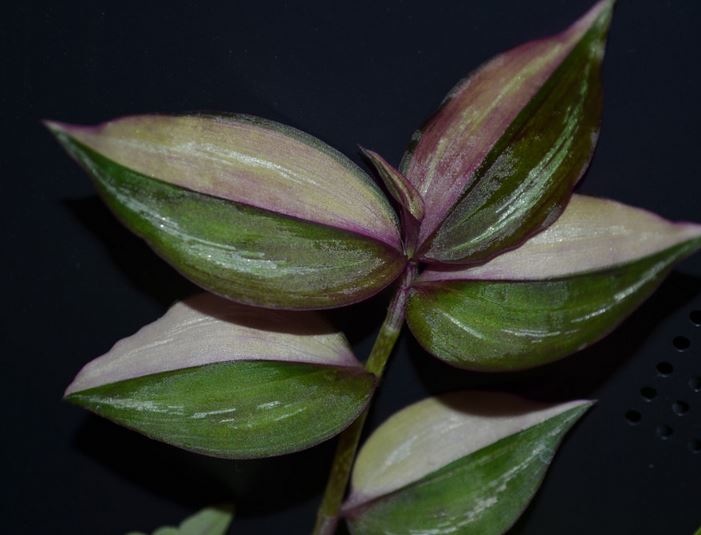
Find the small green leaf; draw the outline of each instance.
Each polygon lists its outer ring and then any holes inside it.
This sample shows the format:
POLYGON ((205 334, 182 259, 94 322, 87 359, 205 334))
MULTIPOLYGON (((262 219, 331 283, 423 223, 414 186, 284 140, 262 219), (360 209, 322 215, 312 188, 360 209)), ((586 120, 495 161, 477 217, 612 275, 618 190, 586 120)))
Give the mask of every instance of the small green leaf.
POLYGON ((91 128, 48 123, 60 142, 92 176, 99 194, 127 227, 147 241, 156 252, 195 283, 215 293, 243 303, 274 308, 297 309, 319 309, 346 305, 372 296, 395 279, 405 264, 394 213, 376 186, 357 166, 319 141, 276 123, 242 117, 221 118, 195 116, 173 117, 147 116, 127 118, 91 128))
POLYGON ((499 535, 508 530, 522 513, 537 490, 563 436, 590 406, 590 402, 580 401, 551 406, 527 401, 504 394, 481 392, 458 392, 420 401, 394 415, 373 433, 361 450, 354 468, 351 493, 343 509, 352 533, 362 535, 394 533, 429 534, 462 534, 499 535))
POLYGON ((413 139, 400 168, 424 198, 426 213, 419 235, 419 256, 428 263, 477 264, 514 247, 536 232, 548 226, 562 211, 573 188, 587 167, 597 139, 602 105, 601 66, 613 2, 602 0, 567 30, 555 36, 527 43, 492 59, 452 90, 437 113, 413 139))
MULTIPOLYGON (((216 506, 214 507, 208 507, 187 518, 181 523, 179 527, 163 527, 154 531, 152 535, 225 535, 232 521, 234 512, 233 507, 229 506, 216 506)), ((137 532, 130 532, 125 535, 146 535, 145 533, 137 532)))
POLYGON ((310 447, 339 433, 353 421, 367 404, 375 385, 374 376, 365 371, 352 354, 345 338, 312 313, 287 313, 248 308, 210 295, 203 295, 176 305, 162 318, 119 343, 108 353, 86 365, 66 391, 67 399, 117 423, 176 446, 207 455, 230 458, 247 458, 277 455, 310 447))
POLYGON ((452 365, 475 370, 500 371, 528 368, 553 361, 579 350, 603 337, 642 303, 662 281, 674 264, 701 247, 701 226, 692 224, 673 224, 647 212, 610 201, 580 196, 575 196, 565 212, 556 223, 515 250, 478 267, 459 270, 427 270, 417 280, 408 301, 407 318, 411 330, 424 348, 452 365))

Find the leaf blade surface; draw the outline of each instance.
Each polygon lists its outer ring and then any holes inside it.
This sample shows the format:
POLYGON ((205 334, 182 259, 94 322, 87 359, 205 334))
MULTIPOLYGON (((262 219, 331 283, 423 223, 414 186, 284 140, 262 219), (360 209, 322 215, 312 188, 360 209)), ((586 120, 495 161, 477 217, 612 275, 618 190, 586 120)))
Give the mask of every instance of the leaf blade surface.
POLYGON ((313 314, 271 313, 246 307, 208 295, 177 305, 164 317, 117 344, 111 351, 86 366, 67 389, 67 400, 120 424, 154 438, 191 451, 226 458, 248 458, 278 455, 307 448, 336 434, 352 422, 367 404, 375 385, 374 377, 365 371, 353 356, 344 337, 313 314))
POLYGON ((345 510, 352 532, 362 534, 393 533, 440 534, 446 533, 496 535, 506 531, 523 511, 540 484, 563 435, 589 407, 590 403, 581 401, 552 406, 530 402, 504 394, 481 392, 459 392, 428 399, 410 406, 389 419, 370 437, 359 455, 353 478, 353 489, 345 510))
POLYGON ((530 235, 549 225, 561 212, 574 185, 586 169, 597 138, 601 111, 600 67, 613 2, 606 0, 597 4, 582 18, 561 34, 522 45, 491 60, 450 92, 436 116, 417 134, 400 168, 423 197, 426 205, 426 215, 420 231, 420 250, 423 260, 435 263, 473 264, 487 260, 499 252, 515 247, 530 235))
POLYGON ((635 310, 664 279, 675 264, 701 247, 701 226, 687 223, 673 224, 647 212, 610 201, 580 196, 576 196, 561 218, 547 230, 531 239, 519 248, 478 267, 454 270, 427 269, 417 280, 408 301, 407 322, 423 348, 454 366, 478 370, 501 371, 527 368, 551 362, 581 349, 603 337, 635 310))

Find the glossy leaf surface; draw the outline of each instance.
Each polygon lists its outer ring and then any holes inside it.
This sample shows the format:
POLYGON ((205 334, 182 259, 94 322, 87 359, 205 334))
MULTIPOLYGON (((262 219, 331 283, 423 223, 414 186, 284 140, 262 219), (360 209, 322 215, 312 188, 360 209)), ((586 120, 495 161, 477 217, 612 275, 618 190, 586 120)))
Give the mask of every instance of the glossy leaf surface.
POLYGON ((418 192, 406 178, 383 158, 375 152, 367 149, 362 149, 363 154, 365 154, 378 171, 386 186, 396 201, 413 217, 415 221, 420 222, 424 216, 424 205, 423 200, 418 192))
POLYGON ((539 486, 563 435, 587 409, 591 403, 581 401, 549 406, 502 394, 482 392, 458 392, 421 401, 397 413, 373 433, 361 450, 354 469, 351 494, 344 508, 352 532, 359 534, 404 533, 421 534, 465 534, 498 535, 505 532, 521 514, 539 486))
POLYGON ((208 455, 232 458, 264 457, 303 449, 333 436, 352 422, 366 405, 374 388, 375 379, 354 358, 343 335, 334 331, 315 314, 273 312, 249 308, 206 294, 176 305, 162 318, 120 342, 109 353, 86 365, 66 391, 67 399, 115 422, 176 446, 208 455))
MULTIPOLYGON (((233 518, 233 507, 217 506, 219 507, 208 507, 187 518, 177 527, 163 527, 154 531, 152 535, 226 535, 233 518)), ((139 532, 131 532, 126 535, 146 535, 145 533, 139 532)))
POLYGON ((407 318, 412 332, 428 351, 454 365, 470 369, 496 371, 526 368, 553 361, 585 347, 608 333, 653 292, 675 263, 701 247, 701 226, 690 224, 672 224, 648 212, 610 201, 577 196, 555 224, 517 249, 476 268, 457 270, 427 270, 417 281, 409 299, 407 318))
POLYGON ((396 169, 392 166, 381 156, 375 152, 361 147, 363 153, 375 167, 391 195, 400 206, 402 216, 401 220, 404 231, 404 250, 408 257, 413 256, 417 244, 419 229, 425 212, 423 199, 411 183, 396 169))
POLYGON ((603 58, 606 35, 611 15, 612 1, 604 0, 563 33, 523 45, 492 59, 451 91, 436 115, 415 137, 400 168, 424 198, 426 213, 420 232, 420 255, 428 262, 469 264, 480 263, 520 243, 532 234, 549 225, 563 209, 573 187, 586 169, 597 139, 602 103, 600 66, 603 58))
POLYGON ((92 175, 100 195, 128 228, 146 240, 155 251, 191 280, 210 291, 244 303, 274 308, 308 309, 340 306, 368 298, 394 280, 404 265, 396 222, 387 201, 359 168, 313 138, 276 124, 239 118, 167 117, 148 116, 124 119, 93 128, 50 125, 62 144, 92 175), (345 212, 339 207, 336 195, 345 196, 345 212), (289 200, 283 209, 280 195, 289 200))

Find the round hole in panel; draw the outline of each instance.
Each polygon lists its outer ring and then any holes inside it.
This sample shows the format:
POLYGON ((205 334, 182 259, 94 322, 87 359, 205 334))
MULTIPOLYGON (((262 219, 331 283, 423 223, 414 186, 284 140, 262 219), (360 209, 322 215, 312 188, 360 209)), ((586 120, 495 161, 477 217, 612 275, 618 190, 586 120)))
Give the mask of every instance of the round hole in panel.
POLYGON ((697 326, 701 326, 701 310, 695 310, 691 312, 689 316, 690 320, 693 324, 697 326))
POLYGON ((676 400, 672 405, 672 409, 674 413, 680 416, 684 415, 689 412, 690 408, 689 404, 680 400, 676 400))
POLYGON ((644 386, 646 387, 641 388, 640 393, 644 400, 647 401, 652 401, 657 395, 657 391, 655 388, 648 386, 644 386))
POLYGON ((631 425, 636 425, 641 421, 642 417, 641 413, 639 411, 633 410, 628 410, 625 414, 625 418, 627 422, 631 425))
POLYGON ((693 392, 701 392, 701 377, 694 377, 689 380, 689 386, 693 392))
POLYGON ((670 438, 673 434, 673 429, 669 425, 663 424, 657 426, 656 431, 657 436, 662 440, 666 440, 670 438))
POLYGON ((673 365, 671 363, 667 362, 659 362, 656 367, 657 371, 660 376, 666 376, 664 377, 671 375, 674 369, 673 365))
POLYGON ((691 341, 687 337, 683 336, 676 336, 673 340, 673 344, 675 348, 679 351, 686 351, 691 345, 691 341))

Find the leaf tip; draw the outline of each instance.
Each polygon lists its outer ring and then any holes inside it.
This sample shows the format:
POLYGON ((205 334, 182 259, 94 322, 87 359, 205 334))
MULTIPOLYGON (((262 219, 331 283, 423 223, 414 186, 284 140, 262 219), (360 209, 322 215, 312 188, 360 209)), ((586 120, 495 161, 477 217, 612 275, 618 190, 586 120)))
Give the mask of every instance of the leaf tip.
POLYGON ((598 402, 597 400, 582 399, 571 401, 564 406, 563 414, 567 412, 566 422, 567 420, 566 428, 568 429, 571 427, 581 418, 598 402))
POLYGON ((582 400, 577 400, 573 402, 575 408, 581 409, 582 413, 586 412, 599 402, 598 400, 592 399, 580 399, 582 400))
POLYGON ((602 32, 606 32, 609 26, 611 21, 616 0, 601 0, 596 3, 582 19, 587 21, 589 26, 597 26, 602 32))
POLYGON ((85 408, 87 408, 82 401, 80 396, 77 392, 69 391, 70 385, 63 394, 62 401, 66 402, 72 405, 79 406, 85 408))
POLYGON ((570 26, 562 35, 567 38, 578 35, 577 39, 581 39, 586 34, 590 31, 597 33, 599 37, 594 41, 599 43, 597 49, 600 48, 603 56, 603 45, 605 41, 611 21, 615 4, 615 0, 600 0, 570 26))
POLYGON ((72 124, 46 119, 42 119, 41 123, 54 137, 59 143, 69 154, 74 155, 73 139, 77 130, 81 128, 87 128, 72 124))
POLYGON ((39 121, 59 142, 63 143, 62 136, 66 135, 67 125, 61 122, 48 119, 43 119, 39 121))
POLYGON ((54 120, 50 119, 43 119, 39 122, 55 136, 60 139, 63 136, 73 136, 75 132, 81 129, 87 129, 91 127, 82 126, 54 120))

